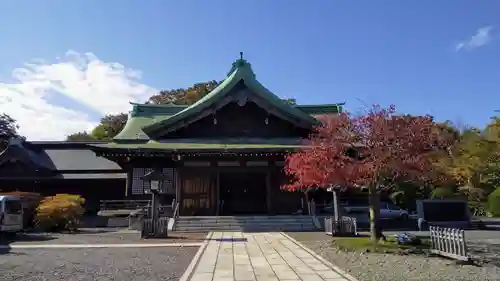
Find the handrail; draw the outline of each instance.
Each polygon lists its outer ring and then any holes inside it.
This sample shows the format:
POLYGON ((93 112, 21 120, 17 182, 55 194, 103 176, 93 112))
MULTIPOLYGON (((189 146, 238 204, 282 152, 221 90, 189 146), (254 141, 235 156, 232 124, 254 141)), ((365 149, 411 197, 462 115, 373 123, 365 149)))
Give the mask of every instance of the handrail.
POLYGON ((179 214, 179 205, 178 201, 175 205, 175 208, 173 214, 173 218, 178 218, 179 214))

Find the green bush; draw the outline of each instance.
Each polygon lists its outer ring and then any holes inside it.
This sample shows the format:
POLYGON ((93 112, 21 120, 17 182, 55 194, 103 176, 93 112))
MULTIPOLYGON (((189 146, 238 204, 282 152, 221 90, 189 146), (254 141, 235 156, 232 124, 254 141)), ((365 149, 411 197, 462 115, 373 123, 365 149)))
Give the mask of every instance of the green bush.
POLYGON ((494 217, 500 217, 500 188, 496 188, 496 190, 491 193, 488 197, 488 210, 492 215, 494 217))
POLYGON ((36 210, 35 221, 36 226, 41 230, 46 231, 57 231, 68 230, 72 231, 77 229, 84 211, 83 205, 85 201, 83 198, 78 195, 58 194, 50 197, 45 197, 37 208, 36 210))
POLYGON ((432 190, 431 195, 431 199, 448 199, 456 197, 452 189, 447 187, 439 187, 432 190))

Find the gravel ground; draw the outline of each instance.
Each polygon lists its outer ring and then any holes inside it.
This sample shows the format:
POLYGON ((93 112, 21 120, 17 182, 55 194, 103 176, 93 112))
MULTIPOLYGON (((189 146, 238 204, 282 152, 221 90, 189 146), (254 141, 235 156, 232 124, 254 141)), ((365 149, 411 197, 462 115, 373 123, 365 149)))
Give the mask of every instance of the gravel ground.
MULTIPOLYGON (((403 256, 384 254, 362 253, 355 253, 339 251, 331 246, 331 240, 323 233, 316 232, 314 233, 286 233, 316 252, 337 266, 355 277, 360 281, 394 281, 417 280, 421 281, 425 280, 440 281, 492 281, 500 280, 500 267, 492 263, 483 266, 467 265, 459 265, 453 261, 441 258, 412 255, 403 256)), ((500 252, 496 252, 495 255, 500 255, 500 252)))
POLYGON ((0 281, 102 281, 113 280, 120 281, 127 280, 134 281, 179 280, 198 249, 198 247, 165 247, 161 248, 137 248, 79 249, 21 250, 15 249, 6 254, 0 256, 0 281))
POLYGON ((88 231, 72 234, 32 233, 30 234, 18 234, 16 238, 15 238, 7 242, 11 245, 30 244, 121 244, 144 243, 202 243, 208 233, 185 233, 173 232, 169 233, 170 238, 164 239, 141 239, 139 232, 124 230, 120 231, 88 231))

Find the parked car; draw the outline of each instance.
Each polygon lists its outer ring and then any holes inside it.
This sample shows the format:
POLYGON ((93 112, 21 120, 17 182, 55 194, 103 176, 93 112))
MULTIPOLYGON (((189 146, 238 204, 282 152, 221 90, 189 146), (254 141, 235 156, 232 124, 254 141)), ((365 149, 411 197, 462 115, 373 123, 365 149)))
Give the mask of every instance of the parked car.
POLYGON ((382 203, 380 207, 380 218, 383 219, 398 219, 407 220, 409 217, 409 212, 406 210, 402 209, 398 206, 392 203, 382 203))
MULTIPOLYGON (((384 202, 384 201, 380 203, 380 219, 397 219, 406 220, 410 217, 408 211, 403 209, 396 205, 391 202, 384 202)), ((340 206, 343 210, 345 214, 354 216, 355 217, 369 216, 369 205, 365 203, 366 204, 349 204, 348 202, 344 203, 341 203, 340 206)), ((324 207, 321 211, 322 214, 332 214, 333 205, 329 204, 328 206, 324 207)))
POLYGON ((7 195, 5 196, 0 196, 0 233, 15 233, 23 230, 23 205, 21 197, 7 195))

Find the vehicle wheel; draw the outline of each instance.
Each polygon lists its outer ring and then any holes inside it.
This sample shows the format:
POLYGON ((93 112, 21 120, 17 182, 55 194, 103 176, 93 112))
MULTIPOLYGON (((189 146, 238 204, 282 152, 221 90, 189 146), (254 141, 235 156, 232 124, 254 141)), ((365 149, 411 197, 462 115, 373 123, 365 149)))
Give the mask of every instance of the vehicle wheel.
POLYGON ((409 216, 407 214, 403 214, 402 216, 401 214, 401 220, 405 221, 409 219, 409 216))

